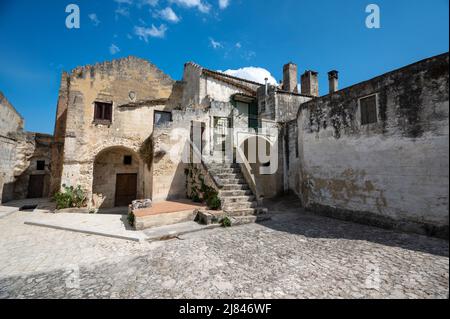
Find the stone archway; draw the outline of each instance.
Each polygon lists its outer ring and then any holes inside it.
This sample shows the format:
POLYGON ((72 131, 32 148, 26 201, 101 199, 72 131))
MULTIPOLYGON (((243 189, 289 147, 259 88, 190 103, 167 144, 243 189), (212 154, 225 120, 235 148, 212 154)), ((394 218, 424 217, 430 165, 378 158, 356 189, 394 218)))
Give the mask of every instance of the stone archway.
POLYGON ((121 146, 113 146, 102 150, 95 157, 93 171, 92 196, 92 203, 95 208, 109 208, 127 206, 135 199, 144 198, 145 194, 144 164, 136 152, 128 148, 121 146))

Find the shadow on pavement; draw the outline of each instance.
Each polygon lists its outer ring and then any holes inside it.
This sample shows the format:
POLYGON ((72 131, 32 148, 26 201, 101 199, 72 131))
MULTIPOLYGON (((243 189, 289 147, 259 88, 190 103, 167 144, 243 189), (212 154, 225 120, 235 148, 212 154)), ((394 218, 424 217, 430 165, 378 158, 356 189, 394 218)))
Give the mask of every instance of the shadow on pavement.
POLYGON ((261 222, 260 224, 275 230, 304 236, 308 238, 337 239, 343 239, 359 241, 366 241, 382 245, 395 247, 442 256, 449 257, 449 242, 445 240, 436 238, 428 237, 416 234, 404 233, 340 220, 321 216, 310 213, 304 210, 301 205, 301 201, 294 195, 291 195, 283 197, 265 201, 264 206, 268 208, 272 218, 270 221, 261 222))

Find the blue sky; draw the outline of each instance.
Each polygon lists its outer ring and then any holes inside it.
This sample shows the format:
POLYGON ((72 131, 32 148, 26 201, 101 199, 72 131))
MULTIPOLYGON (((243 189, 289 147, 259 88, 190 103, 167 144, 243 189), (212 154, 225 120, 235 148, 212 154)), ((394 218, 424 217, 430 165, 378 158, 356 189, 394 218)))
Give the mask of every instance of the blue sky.
POLYGON ((20 0, 0 0, 0 89, 26 120, 26 130, 52 133, 61 71, 79 66, 132 55, 148 59, 175 79, 181 79, 184 62, 193 61, 211 69, 226 70, 252 66, 266 68, 278 81, 282 76, 282 64, 291 61, 297 63, 300 71, 311 69, 320 72, 321 94, 328 92, 327 72, 332 69, 340 70, 340 86, 345 87, 402 66, 449 50, 449 0, 443 0, 263 0, 44 0, 40 1, 20 0), (365 27, 366 5, 376 3, 381 8, 381 29, 369 29, 365 27), (65 22, 67 15, 64 8, 71 3, 77 4, 81 12, 81 29, 66 29, 65 22))

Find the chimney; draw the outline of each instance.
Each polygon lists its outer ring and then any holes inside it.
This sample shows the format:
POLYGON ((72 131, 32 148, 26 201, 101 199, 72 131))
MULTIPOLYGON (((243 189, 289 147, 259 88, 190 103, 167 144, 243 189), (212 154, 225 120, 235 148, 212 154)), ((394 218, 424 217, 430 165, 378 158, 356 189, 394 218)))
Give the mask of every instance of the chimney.
POLYGON ((297 65, 291 62, 283 66, 283 85, 282 90, 294 93, 298 93, 297 85, 298 83, 298 70, 297 65))
POLYGON ((265 78, 265 95, 267 98, 268 94, 268 78, 265 78))
POLYGON ((335 92, 338 91, 338 84, 339 72, 335 70, 333 70, 328 73, 329 85, 329 92, 330 94, 335 92))
POLYGON ((318 73, 314 71, 307 70, 301 77, 301 93, 307 95, 318 97, 319 95, 318 73))

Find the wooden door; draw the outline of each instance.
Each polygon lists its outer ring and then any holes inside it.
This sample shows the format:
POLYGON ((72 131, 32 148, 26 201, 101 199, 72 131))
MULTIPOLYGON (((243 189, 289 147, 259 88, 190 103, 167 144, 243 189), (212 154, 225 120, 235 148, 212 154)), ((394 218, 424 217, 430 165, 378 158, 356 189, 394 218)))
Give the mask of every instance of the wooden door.
POLYGON ((29 180, 28 191, 28 198, 42 198, 43 196, 44 182, 45 175, 31 175, 29 180))
POLYGON ((116 183, 115 206, 118 207, 124 207, 130 205, 132 201, 137 199, 137 174, 118 174, 116 179, 116 183))

